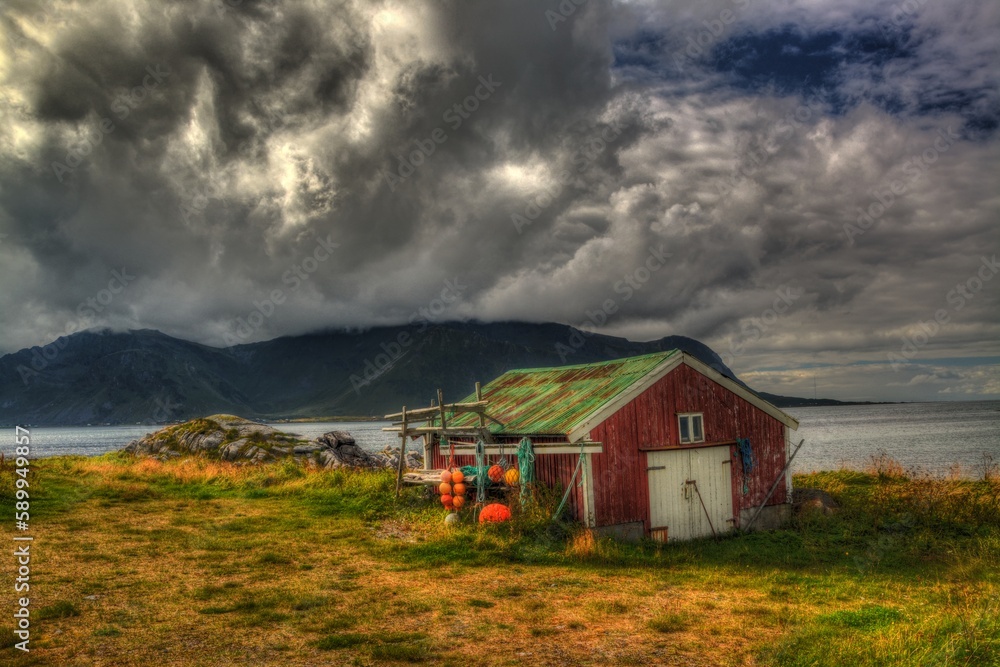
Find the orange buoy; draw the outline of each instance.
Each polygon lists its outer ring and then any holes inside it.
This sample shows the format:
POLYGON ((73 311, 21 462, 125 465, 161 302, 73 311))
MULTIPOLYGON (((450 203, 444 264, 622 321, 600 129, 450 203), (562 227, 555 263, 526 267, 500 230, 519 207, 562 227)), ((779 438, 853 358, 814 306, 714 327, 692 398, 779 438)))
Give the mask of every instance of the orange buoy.
POLYGON ((438 488, 439 492, 442 496, 447 495, 452 495, 452 487, 450 483, 442 482, 438 488))
POLYGON ((498 503, 494 503, 485 506, 480 513, 479 518, 479 523, 494 522, 503 522, 509 520, 511 517, 510 509, 504 505, 498 503))
POLYGON ((452 481, 452 473, 448 470, 444 470, 441 474, 441 482, 450 484, 452 481))
POLYGON ((457 495, 452 498, 452 502, 455 509, 460 509, 464 505, 465 501, 465 497, 461 495, 457 495))
POLYGON ((444 506, 450 509, 453 505, 453 496, 445 494, 440 496, 441 501, 444 506))
POLYGON ((519 481, 519 472, 516 468, 512 468, 507 470, 504 476, 504 479, 508 485, 512 486, 516 485, 519 481))
POLYGON ((454 470, 451 475, 451 482, 457 484, 463 482, 464 478, 464 475, 461 470, 454 470))
POLYGON ((464 496, 466 492, 466 486, 462 483, 457 483, 453 485, 453 491, 455 496, 464 496))
POLYGON ((492 465, 489 469, 487 473, 489 479, 495 483, 497 483, 504 479, 504 470, 501 466, 497 465, 492 465))

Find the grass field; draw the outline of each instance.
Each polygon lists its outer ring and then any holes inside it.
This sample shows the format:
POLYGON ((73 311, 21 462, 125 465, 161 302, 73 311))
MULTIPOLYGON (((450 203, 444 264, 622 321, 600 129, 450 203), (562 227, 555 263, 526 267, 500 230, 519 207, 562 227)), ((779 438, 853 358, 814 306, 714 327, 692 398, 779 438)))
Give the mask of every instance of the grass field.
MULTIPOLYGON (((436 501, 411 488, 396 502, 392 474, 305 470, 290 463, 247 468, 193 459, 163 463, 111 454, 96 458, 64 457, 34 461, 32 477, 31 652, 15 651, 11 613, 4 613, 0 665, 364 665, 394 663, 449 665, 924 665, 1000 665, 1000 482, 912 479, 892 467, 868 473, 844 471, 797 476, 795 485, 825 489, 844 505, 835 515, 804 514, 786 530, 672 545, 624 545, 547 520, 552 497, 541 497, 509 525, 445 527, 436 501)), ((9 466, 2 472, 3 540, 13 545, 13 476, 9 466)), ((0 566, 5 600, 12 600, 16 564, 10 554, 0 566)))

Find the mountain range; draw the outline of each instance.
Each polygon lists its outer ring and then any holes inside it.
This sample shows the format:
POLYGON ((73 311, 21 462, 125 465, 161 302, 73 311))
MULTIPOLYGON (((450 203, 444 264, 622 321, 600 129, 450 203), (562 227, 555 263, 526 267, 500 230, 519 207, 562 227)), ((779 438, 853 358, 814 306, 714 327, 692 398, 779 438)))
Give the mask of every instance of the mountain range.
MULTIPOLYGON (((218 348, 178 339, 154 330, 111 331, 91 330, 62 337, 46 346, 29 348, 0 357, 0 424, 67 425, 174 422, 214 413, 230 413, 260 420, 383 415, 405 406, 425 407, 441 388, 446 401, 460 400, 473 391, 476 380, 485 383, 509 369, 585 363, 678 348, 689 353, 733 379, 739 380, 715 352, 695 339, 675 335, 644 343, 586 332, 561 324, 451 322, 434 324, 423 322, 412 325, 323 332, 218 348)), ((837 401, 790 398, 760 393, 777 406, 831 404, 837 401)))

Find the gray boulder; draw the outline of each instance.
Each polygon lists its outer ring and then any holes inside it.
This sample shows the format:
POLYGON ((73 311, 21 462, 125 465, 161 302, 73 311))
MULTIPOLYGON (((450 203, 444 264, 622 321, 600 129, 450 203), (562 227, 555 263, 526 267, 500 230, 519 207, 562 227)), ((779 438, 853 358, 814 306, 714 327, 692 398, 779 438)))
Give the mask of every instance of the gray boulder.
MULTIPOLYGON (((384 467, 394 469, 398 469, 400 448, 387 447, 381 451, 372 455, 373 459, 377 462, 377 467, 384 467)), ((412 447, 408 447, 406 458, 405 467, 411 469, 418 469, 423 468, 423 458, 422 451, 412 447)))
POLYGON ((318 459, 323 467, 330 468, 337 468, 344 467, 370 469, 381 467, 375 458, 356 444, 355 439, 346 432, 336 431, 331 431, 317 438, 313 441, 318 448, 318 459))
POLYGON ((794 509, 798 513, 813 511, 826 515, 834 514, 839 511, 840 506, 836 499, 830 494, 822 490, 809 488, 794 488, 792 501, 794 509))
POLYGON ((236 460, 239 455, 241 450, 243 449, 247 442, 246 438, 242 438, 232 442, 222 448, 220 453, 223 460, 230 461, 236 460))

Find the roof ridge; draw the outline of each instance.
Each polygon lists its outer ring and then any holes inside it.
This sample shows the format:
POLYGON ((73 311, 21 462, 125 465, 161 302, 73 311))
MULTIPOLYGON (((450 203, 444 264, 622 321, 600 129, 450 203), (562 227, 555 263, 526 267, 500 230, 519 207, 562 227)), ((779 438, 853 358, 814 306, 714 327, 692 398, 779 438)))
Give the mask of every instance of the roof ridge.
POLYGON ((501 375, 506 375, 512 373, 536 373, 554 371, 562 371, 574 369, 598 367, 612 365, 622 365, 640 359, 658 357, 665 359, 679 352, 679 348, 673 348, 673 349, 637 355, 602 361, 550 367, 543 367, 511 369, 501 375))

